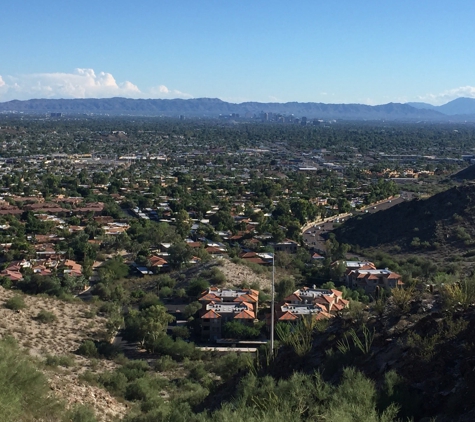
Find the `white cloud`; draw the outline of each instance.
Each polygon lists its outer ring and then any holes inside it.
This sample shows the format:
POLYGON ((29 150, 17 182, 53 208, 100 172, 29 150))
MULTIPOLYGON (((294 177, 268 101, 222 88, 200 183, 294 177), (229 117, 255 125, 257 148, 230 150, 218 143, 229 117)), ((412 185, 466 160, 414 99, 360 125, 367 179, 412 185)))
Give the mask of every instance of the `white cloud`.
POLYGON ((117 82, 112 74, 104 72, 97 73, 92 69, 77 68, 73 73, 40 73, 0 77, 0 101, 8 101, 14 99, 24 100, 34 98, 106 98, 113 97, 142 98, 191 98, 191 96, 176 90, 168 89, 164 84, 146 91, 139 90, 138 86, 129 81, 117 82))
POLYGON ((475 98, 475 86, 465 86, 444 91, 438 94, 429 94, 422 96, 417 97, 419 101, 427 102, 434 105, 441 105, 460 97, 475 98))
POLYGON ((164 85, 158 85, 160 86, 152 87, 147 93, 153 98, 192 98, 192 96, 190 95, 177 90, 171 89, 170 89, 164 85))

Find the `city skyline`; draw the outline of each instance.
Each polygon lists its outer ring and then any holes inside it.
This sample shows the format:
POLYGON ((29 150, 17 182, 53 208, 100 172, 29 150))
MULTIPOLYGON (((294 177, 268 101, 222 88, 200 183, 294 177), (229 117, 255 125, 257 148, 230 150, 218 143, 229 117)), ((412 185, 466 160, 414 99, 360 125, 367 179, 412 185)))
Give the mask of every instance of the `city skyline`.
POLYGON ((9 40, 0 46, 0 102, 38 98, 104 98, 120 96, 130 98, 216 98, 235 103, 248 101, 269 102, 308 102, 378 104, 419 101, 440 105, 459 97, 475 97, 475 81, 471 71, 475 63, 471 41, 475 35, 475 30, 470 19, 475 11, 475 3, 463 0, 455 5, 447 0, 413 2, 401 1, 384 4, 372 0, 361 2, 342 0, 330 4, 319 1, 303 1, 221 2, 215 0, 170 2, 146 0, 134 3, 123 0, 94 2, 87 0, 77 4, 48 0, 34 4, 21 0, 4 5, 0 23, 9 40))

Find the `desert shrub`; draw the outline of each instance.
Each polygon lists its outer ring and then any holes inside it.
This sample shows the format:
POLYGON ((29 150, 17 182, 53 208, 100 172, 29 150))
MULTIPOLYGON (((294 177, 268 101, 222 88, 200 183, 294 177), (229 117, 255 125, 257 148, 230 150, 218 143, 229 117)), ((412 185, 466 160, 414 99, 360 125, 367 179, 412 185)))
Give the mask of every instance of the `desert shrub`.
POLYGON ((185 307, 184 311, 184 315, 186 319, 196 314, 202 307, 201 303, 197 301, 193 302, 192 302, 185 307))
POLYGON ((210 287, 210 283, 206 280, 199 278, 191 281, 186 290, 188 296, 196 298, 204 291, 208 289, 210 287))
POLYGON ((106 372, 101 374, 98 379, 99 383, 103 385, 106 389, 114 395, 119 396, 124 396, 126 389, 128 381, 127 377, 122 373, 118 371, 112 372, 106 372))
POLYGON ((69 422, 96 422, 97 420, 95 416, 94 412, 90 407, 83 405, 77 405, 67 412, 65 419, 69 422))
POLYGON ((48 324, 46 323, 52 323, 58 321, 58 319, 56 315, 52 312, 47 311, 45 310, 41 310, 36 317, 36 320, 42 323, 48 324))
POLYGON ((107 341, 101 341, 95 343, 97 349, 98 355, 107 359, 115 359, 120 353, 120 347, 114 345, 107 341))
POLYGON ((73 367, 77 364, 73 356, 69 355, 57 355, 55 356, 51 355, 47 355, 45 359, 45 365, 53 367, 59 366, 68 367, 66 368, 73 367))
POLYGON ((186 358, 194 358, 197 352, 193 343, 189 343, 179 338, 174 341, 172 338, 166 335, 162 335, 153 340, 153 350, 157 353, 161 355, 167 355, 171 357, 177 361, 182 361, 186 358))
POLYGON ((124 396, 127 400, 136 401, 146 401, 153 400, 164 387, 166 386, 167 382, 165 379, 149 375, 147 374, 141 378, 136 379, 128 383, 125 392, 124 396))
POLYGON ((143 296, 140 302, 139 307, 140 310, 146 309, 152 306, 161 305, 162 305, 162 303, 160 299, 156 294, 152 293, 148 293, 144 296, 143 296))
POLYGON ((429 361, 433 356, 435 352, 435 348, 439 342, 441 338, 441 333, 438 333, 431 335, 422 336, 412 330, 408 335, 406 345, 411 348, 414 355, 418 357, 424 361, 429 361))
POLYGON ((177 326, 172 328, 172 335, 176 340, 176 338, 187 339, 190 337, 190 330, 185 326, 177 326))
POLYGON ((124 374, 128 382, 141 378, 148 372, 150 371, 150 366, 146 361, 140 360, 134 360, 126 363, 122 368, 118 369, 120 373, 124 374))
POLYGON ((12 310, 20 310, 26 308, 26 305, 22 296, 13 296, 5 302, 5 307, 12 310))
POLYGON ((415 289, 412 287, 406 289, 402 288, 396 288, 391 291, 392 297, 392 303, 395 309, 399 313, 408 313, 410 306, 410 302, 414 299, 415 293, 415 289))
POLYGON ((173 292, 173 289, 165 286, 160 289, 159 294, 160 298, 166 298, 172 296, 173 292))
POLYGON ((157 360, 154 365, 154 369, 157 371, 162 372, 168 371, 173 369, 176 368, 177 364, 170 356, 166 355, 167 356, 163 356, 158 359, 157 360))
POLYGON ((215 360, 212 368, 213 372, 221 377, 225 382, 231 378, 237 373, 249 367, 251 362, 251 357, 247 354, 228 353, 215 360))
POLYGON ((99 353, 95 343, 91 340, 85 340, 79 347, 76 352, 80 355, 91 358, 95 357, 94 358, 99 356, 99 353))
POLYGON ((252 326, 245 325, 240 322, 236 321, 230 321, 224 324, 223 331, 224 337, 238 339, 254 339, 260 336, 263 325, 261 322, 257 323, 252 326))
POLYGON ((8 337, 0 340, 0 407, 1 411, 0 420, 6 421, 61 420, 62 406, 51 396, 51 391, 46 378, 25 355, 20 350, 17 345, 16 341, 12 338, 8 337))
POLYGON ((443 300, 445 306, 449 308, 457 305, 466 308, 475 302, 475 279, 472 277, 452 284, 444 285, 441 289, 441 293, 443 300))

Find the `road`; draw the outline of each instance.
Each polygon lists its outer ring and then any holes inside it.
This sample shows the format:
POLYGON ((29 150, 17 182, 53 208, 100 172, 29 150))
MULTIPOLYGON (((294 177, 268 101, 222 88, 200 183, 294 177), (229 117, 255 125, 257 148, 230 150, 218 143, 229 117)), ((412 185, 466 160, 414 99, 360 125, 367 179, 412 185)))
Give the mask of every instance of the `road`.
MULTIPOLYGON (((335 219, 322 223, 317 223, 312 227, 308 229, 302 234, 305 244, 309 247, 321 252, 325 252, 325 243, 328 238, 329 234, 334 228, 334 224, 340 224, 347 220, 347 218, 341 218, 335 217, 335 219)), ((414 195, 410 192, 403 192, 397 198, 385 200, 373 205, 365 207, 358 211, 353 211, 353 216, 356 216, 367 213, 372 214, 382 210, 386 210, 405 201, 412 200, 414 195)))

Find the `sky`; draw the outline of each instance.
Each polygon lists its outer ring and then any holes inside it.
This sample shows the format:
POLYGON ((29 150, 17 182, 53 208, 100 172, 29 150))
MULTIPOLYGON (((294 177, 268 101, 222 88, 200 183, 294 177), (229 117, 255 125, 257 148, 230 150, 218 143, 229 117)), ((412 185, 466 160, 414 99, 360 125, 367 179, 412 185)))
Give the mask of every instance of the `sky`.
POLYGON ((305 102, 383 104, 391 102, 420 101, 440 105, 459 97, 475 97, 475 2, 471 0, 286 0, 80 0, 17 0, 3 3, 0 9, 0 102, 36 98, 105 98, 117 96, 131 98, 216 98, 235 103, 248 101, 271 102, 305 102))

